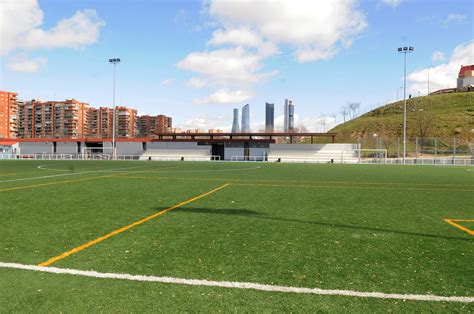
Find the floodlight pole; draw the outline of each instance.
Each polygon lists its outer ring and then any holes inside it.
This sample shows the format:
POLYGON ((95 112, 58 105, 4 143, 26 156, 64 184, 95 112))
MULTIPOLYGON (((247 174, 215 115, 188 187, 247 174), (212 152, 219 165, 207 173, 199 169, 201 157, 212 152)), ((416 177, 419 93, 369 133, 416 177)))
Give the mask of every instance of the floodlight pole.
POLYGON ((113 107, 112 136, 112 159, 115 160, 116 158, 116 146, 115 139, 116 119, 116 115, 115 94, 115 90, 116 66, 121 61, 120 58, 111 58, 113 59, 109 59, 109 63, 113 64, 114 68, 113 69, 113 107))
POLYGON ((407 53, 409 53, 413 52, 414 48, 412 47, 400 47, 399 49, 398 47, 398 52, 404 54, 404 102, 403 123, 403 164, 405 164, 406 160, 406 132, 407 126, 406 115, 407 113, 406 108, 406 59, 407 53))

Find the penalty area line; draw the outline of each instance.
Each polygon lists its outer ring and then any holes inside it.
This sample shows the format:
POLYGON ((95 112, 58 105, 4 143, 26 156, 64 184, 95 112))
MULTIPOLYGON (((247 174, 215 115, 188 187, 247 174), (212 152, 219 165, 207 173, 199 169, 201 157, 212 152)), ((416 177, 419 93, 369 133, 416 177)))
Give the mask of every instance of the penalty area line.
POLYGON ((471 303, 474 302, 474 297, 466 296, 449 296, 410 294, 397 294, 377 292, 366 292, 347 290, 335 290, 315 288, 308 288, 287 286, 273 285, 245 282, 219 281, 213 281, 202 279, 191 279, 168 277, 164 277, 145 275, 135 275, 119 273, 106 273, 91 271, 72 269, 19 264, 17 263, 6 263, 0 262, 0 268, 18 269, 57 274, 64 274, 96 278, 111 279, 146 282, 156 282, 170 284, 227 288, 250 290, 256 290, 270 292, 278 292, 304 294, 344 296, 366 298, 390 299, 420 301, 451 302, 471 303))

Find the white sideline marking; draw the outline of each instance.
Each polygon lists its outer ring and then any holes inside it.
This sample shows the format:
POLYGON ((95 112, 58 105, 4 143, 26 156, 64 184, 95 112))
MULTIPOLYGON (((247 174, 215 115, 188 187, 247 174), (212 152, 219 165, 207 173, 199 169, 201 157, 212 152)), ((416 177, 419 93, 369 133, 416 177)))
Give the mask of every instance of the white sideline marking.
POLYGON ((368 298, 391 299, 422 301, 453 302, 470 303, 474 302, 474 297, 466 296, 446 296, 430 295, 408 294, 390 294, 379 292, 365 292, 346 290, 334 290, 315 288, 308 288, 273 285, 243 282, 217 281, 152 276, 111 273, 104 273, 93 271, 88 271, 73 269, 27 265, 15 263, 6 263, 0 262, 0 268, 8 268, 19 269, 58 274, 66 274, 97 278, 116 279, 134 281, 156 282, 198 286, 219 287, 226 288, 247 289, 274 292, 280 292, 304 294, 327 295, 349 296, 354 297, 368 298))
MULTIPOLYGON (((33 177, 25 178, 21 178, 5 180, 0 181, 0 183, 11 182, 23 181, 32 180, 42 179, 49 178, 67 176, 78 175, 91 173, 104 172, 113 172, 117 170, 124 169, 134 169, 139 168, 150 167, 150 164, 145 166, 129 167, 125 168, 107 169, 90 171, 78 172, 62 174, 51 175, 45 176, 33 177)), ((52 172, 52 169, 43 168, 39 168, 47 165, 41 165, 43 166, 39 166, 36 168, 43 170, 51 170, 52 172)))
MULTIPOLYGON (((181 173, 208 172, 230 172, 235 171, 254 170, 259 169, 262 167, 260 166, 255 166, 257 167, 246 168, 242 168, 222 169, 214 169, 194 170, 171 170, 157 171, 151 170, 146 172, 150 172, 171 173, 181 173)), ((125 172, 123 173, 131 172, 135 173, 135 171, 118 170, 110 171, 112 172, 125 172)))

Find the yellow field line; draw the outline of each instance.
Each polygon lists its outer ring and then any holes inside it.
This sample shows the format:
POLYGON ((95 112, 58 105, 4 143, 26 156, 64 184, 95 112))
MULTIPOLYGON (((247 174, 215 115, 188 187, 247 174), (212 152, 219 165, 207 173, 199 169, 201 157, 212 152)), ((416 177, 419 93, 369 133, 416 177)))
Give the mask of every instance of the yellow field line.
MULTIPOLYGON (((350 184, 369 185, 397 185, 420 186, 450 186, 457 187, 455 186, 464 187, 474 187, 474 185, 448 184, 431 184, 409 183, 399 183, 389 182, 385 183, 381 182, 355 182, 333 181, 316 181, 294 180, 287 180, 255 179, 244 179, 222 178, 204 178, 182 177, 162 177, 140 176, 129 176, 122 178, 143 179, 170 179, 193 180, 213 180, 228 181, 261 182, 273 182, 296 183, 312 183, 331 184, 352 185, 350 184)), ((151 172, 160 172, 158 171, 148 171, 151 172)))
POLYGON ((48 266, 62 259, 71 255, 79 252, 89 247, 99 243, 111 237, 128 230, 134 227, 142 224, 152 219, 162 215, 172 210, 190 203, 209 195, 218 191, 228 186, 230 184, 225 184, 221 186, 205 193, 180 203, 149 216, 142 219, 119 229, 100 237, 87 243, 77 247, 62 254, 52 258, 42 263, 38 264, 38 266, 48 266))
POLYGON ((458 219, 444 219, 444 221, 453 226, 457 228, 466 232, 471 235, 474 235, 474 230, 472 230, 459 224, 455 223, 455 221, 458 222, 474 222, 474 220, 458 219))
MULTIPOLYGON (((48 186, 66 183, 79 182, 83 181, 99 179, 104 178, 115 177, 124 175, 131 172, 126 172, 128 173, 118 173, 114 174, 95 177, 93 177, 78 179, 69 180, 57 181, 46 183, 35 184, 33 185, 21 186, 9 188, 0 189, 0 192, 18 190, 31 188, 48 186)), ((178 167, 180 166, 173 166, 171 167, 165 167, 160 169, 169 169, 178 167)), ((104 170, 105 173, 108 170, 104 170)))

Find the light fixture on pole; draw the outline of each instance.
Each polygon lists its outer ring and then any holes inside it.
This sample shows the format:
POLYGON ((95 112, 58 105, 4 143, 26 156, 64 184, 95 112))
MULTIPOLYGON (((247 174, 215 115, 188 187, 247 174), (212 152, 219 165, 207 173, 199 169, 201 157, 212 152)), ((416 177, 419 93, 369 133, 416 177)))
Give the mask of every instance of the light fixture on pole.
POLYGON ((121 62, 120 58, 111 58, 113 59, 109 59, 109 63, 114 65, 113 76, 113 107, 112 128, 112 159, 115 160, 116 158, 116 151, 115 134, 116 126, 115 99, 115 81, 116 65, 121 62))
POLYGON ((414 47, 400 47, 399 49, 398 47, 398 52, 404 54, 404 103, 403 124, 403 164, 405 164, 406 154, 406 129, 407 125, 406 116, 406 57, 407 53, 410 53, 414 51, 414 47))

